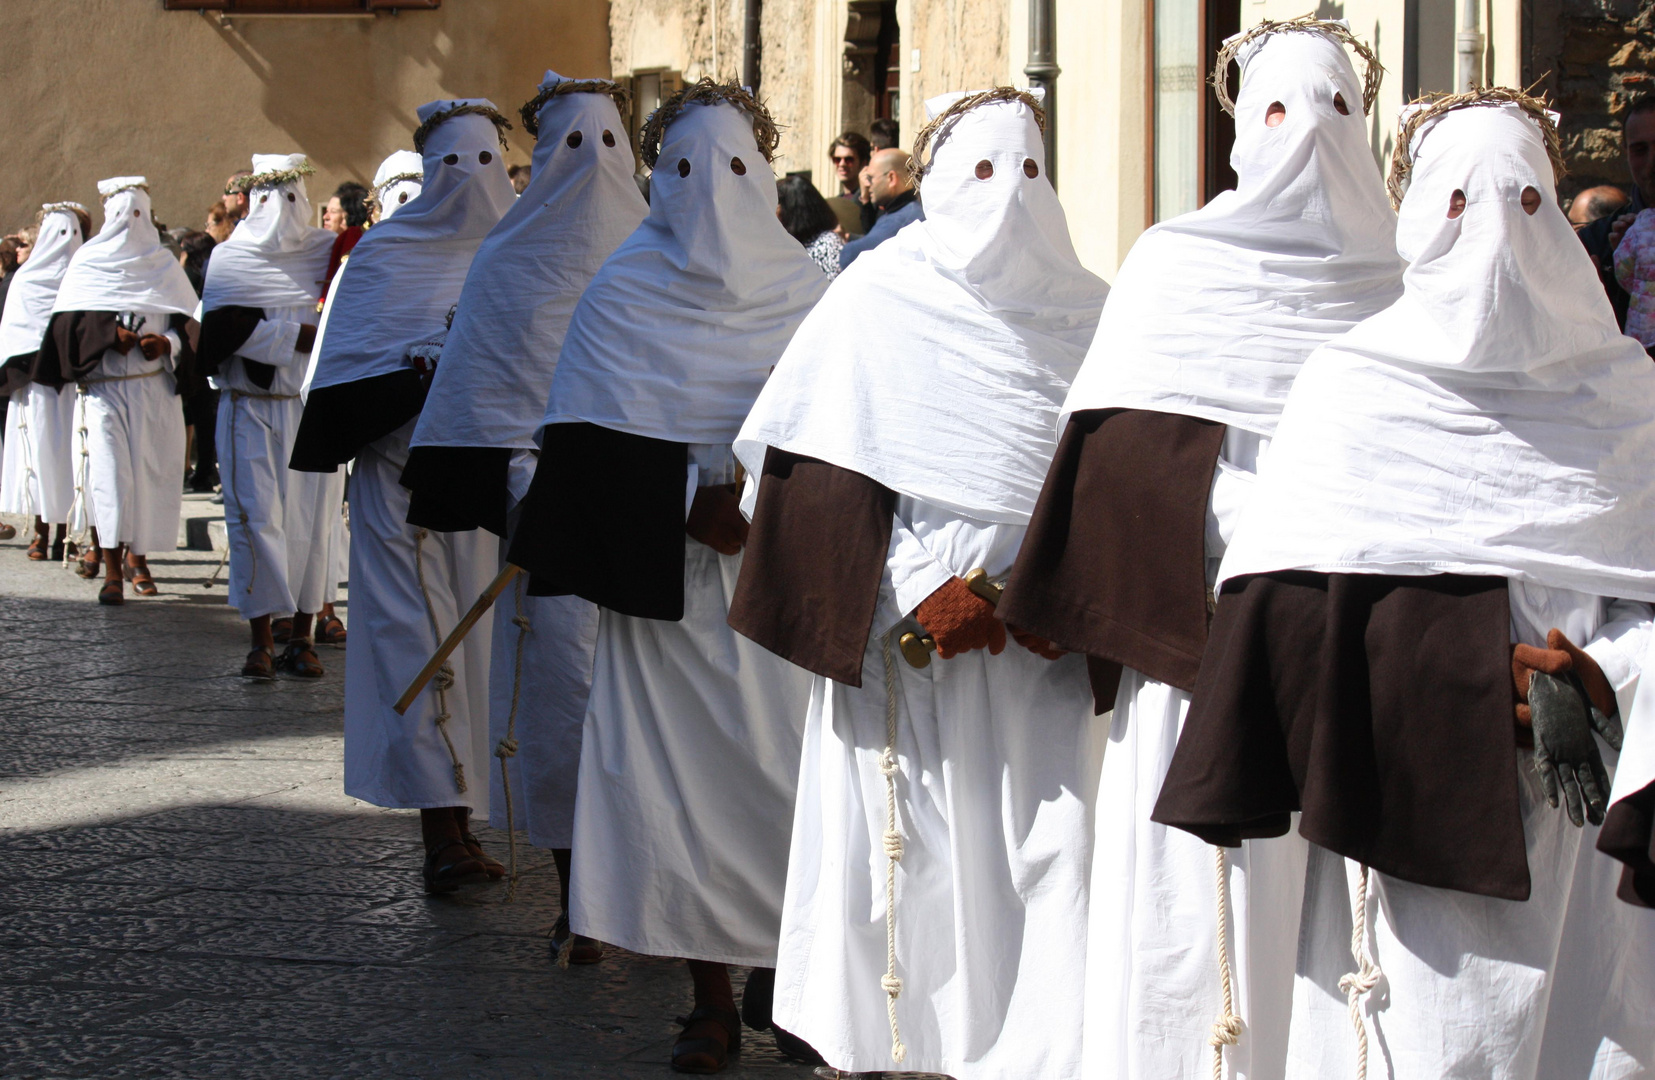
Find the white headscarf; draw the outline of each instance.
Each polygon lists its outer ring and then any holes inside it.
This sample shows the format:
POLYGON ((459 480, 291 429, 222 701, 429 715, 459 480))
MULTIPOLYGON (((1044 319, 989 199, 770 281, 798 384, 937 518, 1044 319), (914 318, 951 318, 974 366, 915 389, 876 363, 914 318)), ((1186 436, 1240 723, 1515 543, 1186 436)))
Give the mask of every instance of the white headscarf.
MULTIPOLYGON (((540 107, 530 186, 482 244, 471 266, 412 445, 532 448, 565 335, 579 297, 603 263, 649 212, 633 178, 633 151, 606 82, 592 90, 550 95, 540 107)), ((541 86, 544 91, 565 79, 548 70, 541 86)))
POLYGON ((13 357, 33 353, 39 349, 49 322, 55 299, 72 257, 83 244, 80 221, 76 211, 86 212, 77 202, 43 205, 43 217, 29 259, 16 270, 8 288, 3 314, 0 318, 0 364, 13 357))
POLYGON ((1538 124, 1515 105, 1482 104, 1446 112, 1415 136, 1413 181, 1399 213, 1399 249, 1409 262, 1402 299, 1311 356, 1292 390, 1273 447, 1225 557, 1223 576, 1289 569, 1398 574, 1462 573, 1505 576, 1596 595, 1655 601, 1655 368, 1638 342, 1621 334, 1590 260, 1556 203, 1552 169, 1538 124), (1538 213, 1527 215, 1519 201, 1529 186, 1541 195, 1538 213), (1447 216, 1456 189, 1467 198, 1463 215, 1447 216))
MULTIPOLYGON (((326 337, 314 367, 312 391, 406 369, 407 348, 442 335, 477 247, 512 204, 514 194, 501 157, 500 139, 494 122, 483 114, 469 113, 448 118, 431 131, 423 149, 424 185, 420 194, 391 218, 370 228, 350 254, 349 273, 338 279, 326 337)), ((494 106, 481 98, 431 101, 417 110, 422 122, 442 111, 466 105, 494 106)))
POLYGON ((376 172, 373 183, 373 195, 378 206, 381 221, 389 217, 420 194, 423 182, 423 161, 420 154, 407 150, 397 150, 383 161, 376 172))
POLYGON ((97 236, 80 247, 73 255, 52 309, 53 313, 79 311, 129 312, 134 311, 194 313, 198 298, 176 257, 161 245, 144 177, 130 176, 100 181, 98 187, 103 200, 104 222, 97 236))
MULTIPOLYGON (((1056 414, 1095 330, 1109 286, 1078 263, 1061 205, 1046 173, 1042 140, 1033 109, 1020 100, 1000 100, 970 108, 942 128, 924 183, 925 217, 859 258, 838 278, 795 335, 741 431, 736 451, 751 472, 760 470, 766 445, 814 457, 871 477, 898 492, 983 521, 1027 524, 1056 446, 1056 414), (992 164, 992 176, 979 180, 976 171, 983 160, 992 164), (857 343, 846 350, 847 331, 857 343)), ((965 95, 953 94, 926 102, 933 117, 965 95)))
POLYGON ((690 103, 666 128, 652 179, 649 215, 604 264, 580 300, 566 335, 543 424, 587 421, 614 430, 675 442, 731 443, 765 379, 803 317, 824 292, 828 281, 777 219, 776 177, 757 145, 749 113, 734 104, 690 103))
POLYGON ((1093 346, 1062 413, 1116 407, 1182 413, 1270 436, 1301 363, 1316 347, 1390 304, 1401 293, 1401 264, 1395 252, 1395 220, 1368 145, 1362 113, 1363 88, 1343 47, 1324 32, 1269 33, 1243 49, 1232 162, 1240 184, 1196 211, 1156 225, 1139 237, 1119 271, 1093 346), (1267 127, 1266 114, 1276 101, 1286 108, 1279 127, 1267 127), (1349 114, 1336 111, 1334 94, 1341 96, 1349 114))
POLYGON ((312 171, 304 154, 252 156, 254 175, 248 178, 249 211, 226 241, 213 249, 209 260, 203 296, 204 312, 231 305, 272 309, 316 303, 336 235, 308 224, 313 212, 300 173, 312 171))

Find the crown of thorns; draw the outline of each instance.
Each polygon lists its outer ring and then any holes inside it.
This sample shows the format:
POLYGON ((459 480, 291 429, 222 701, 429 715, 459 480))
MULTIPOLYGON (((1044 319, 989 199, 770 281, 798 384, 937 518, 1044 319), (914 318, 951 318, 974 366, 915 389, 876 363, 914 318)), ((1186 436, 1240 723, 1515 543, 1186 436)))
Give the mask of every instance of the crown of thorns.
POLYGON ((150 189, 148 183, 133 183, 120 186, 106 194, 100 194, 101 202, 106 202, 110 199, 126 191, 141 190, 147 193, 150 189))
POLYGON ((249 192, 257 188, 272 188, 295 182, 316 172, 315 168, 307 159, 294 168, 253 174, 241 179, 245 182, 242 191, 249 192))
POLYGON ((1038 129, 1044 135, 1046 124, 1046 114, 1039 100, 1029 91, 1007 86, 1001 86, 962 97, 921 128, 916 136, 908 166, 911 179, 917 187, 929 170, 934 157, 933 140, 940 147, 955 122, 966 113, 981 106, 1002 101, 1016 101, 1027 105, 1033 112, 1038 129))
POLYGON ((42 207, 41 216, 60 211, 81 214, 88 213, 87 208, 78 202, 66 201, 47 204, 42 207))
POLYGON ((704 76, 700 81, 679 91, 647 117, 640 135, 640 150, 644 163, 653 170, 659 155, 661 141, 666 130, 689 105, 725 102, 736 106, 749 114, 757 147, 768 163, 773 162, 775 151, 779 144, 780 130, 766 107, 739 85, 718 83, 704 76))
POLYGON ((521 106, 519 112, 525 131, 533 138, 539 138, 539 110, 553 97, 576 93, 592 93, 607 94, 614 100, 618 110, 625 116, 631 96, 626 89, 613 81, 600 79, 563 80, 541 89, 535 97, 521 106))
POLYGON ((1410 181, 1413 166, 1412 145, 1416 135, 1426 123, 1449 112, 1464 108, 1489 105, 1516 105, 1538 125, 1554 172, 1554 183, 1562 179, 1567 171, 1557 127, 1548 112, 1547 101, 1524 90, 1501 87, 1475 89, 1455 94, 1442 93, 1424 96, 1411 103, 1425 106, 1414 111, 1400 126, 1387 185, 1393 208, 1399 208, 1410 181))
POLYGON ((509 119, 497 110, 488 106, 476 104, 459 104, 445 110, 440 110, 429 117, 414 132, 413 139, 415 151, 423 153, 425 143, 433 131, 447 120, 464 115, 480 115, 490 120, 496 127, 502 149, 509 149, 504 132, 513 128, 509 119))
POLYGON ((1316 18, 1314 14, 1307 14, 1290 20, 1276 21, 1266 19, 1248 31, 1226 42, 1219 50, 1209 79, 1221 108, 1231 116, 1235 116, 1235 103, 1228 91, 1226 75, 1230 64, 1235 61, 1242 48, 1250 42, 1274 33, 1321 33, 1350 48, 1365 64, 1363 80, 1363 115, 1370 114, 1377 97, 1384 70, 1373 50, 1341 23, 1316 18))

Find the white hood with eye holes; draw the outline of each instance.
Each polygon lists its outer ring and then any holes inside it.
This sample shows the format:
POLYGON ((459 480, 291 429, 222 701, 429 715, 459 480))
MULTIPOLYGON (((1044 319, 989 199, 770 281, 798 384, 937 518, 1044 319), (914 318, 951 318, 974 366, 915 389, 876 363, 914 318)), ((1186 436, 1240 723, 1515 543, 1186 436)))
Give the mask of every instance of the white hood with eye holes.
POLYGON ((80 221, 73 208, 77 204, 47 204, 33 248, 27 261, 15 271, 7 290, 3 312, 0 316, 0 364, 16 356, 34 353, 39 349, 49 322, 53 304, 72 257, 83 244, 80 221))
MULTIPOLYGON (((248 191, 249 209, 228 240, 212 249, 203 292, 203 312, 229 306, 276 308, 314 304, 319 296, 335 235, 310 225, 312 210, 302 178, 278 185, 255 185, 248 191)), ((262 176, 291 171, 307 163, 303 154, 253 156, 254 181, 262 176)))
MULTIPOLYGON (((531 184, 481 245, 469 271, 437 373, 411 445, 532 448, 567 329, 580 296, 609 255, 636 229, 649 210, 633 178, 634 154, 614 99, 603 92, 574 92, 549 97, 538 112, 539 134, 532 161, 531 184)), ((564 79, 548 70, 542 89, 564 79)))
POLYGON ((407 150, 397 150, 387 157, 376 170, 372 188, 373 196, 378 206, 380 221, 388 218, 420 194, 423 184, 423 162, 420 154, 407 150))
POLYGON ((1278 32, 1255 40, 1241 55, 1242 82, 1236 105, 1237 137, 1230 160, 1240 184, 1193 212, 1155 225, 1137 240, 1119 271, 1090 353, 1062 412, 1131 407, 1194 416, 1270 436, 1301 363, 1316 347, 1384 308, 1400 295, 1402 265, 1395 251, 1395 220, 1367 140, 1361 83, 1342 45, 1321 32, 1278 32), (1283 122, 1271 128, 1265 118, 1277 101, 1286 108, 1283 122), (1334 95, 1341 97, 1348 113, 1338 111, 1334 95))
POLYGON ((1495 575, 1601 596, 1655 600, 1655 366, 1637 342, 1620 334, 1591 262, 1557 205, 1551 169, 1537 123, 1513 105, 1478 105, 1447 112, 1417 138, 1413 181, 1401 208, 1399 240, 1410 262, 1403 299, 1311 356, 1293 388, 1269 457, 1226 553, 1222 576, 1291 569, 1413 575, 1444 573, 1495 575), (1448 219, 1449 201, 1456 188, 1468 196, 1463 216, 1448 219), (1520 206, 1528 186, 1542 197, 1533 216, 1520 206))
MULTIPOLYGON (((314 367, 312 391, 387 374, 406 368, 407 348, 445 333, 448 313, 458 299, 468 268, 482 240, 512 205, 515 196, 503 162, 497 129, 491 119, 475 113, 451 117, 431 131, 423 151, 424 184, 420 194, 391 217, 368 229, 350 255, 349 273, 339 277, 334 287, 327 334, 314 367)), ((493 105, 480 99, 446 99, 420 106, 420 120, 462 104, 493 105)))
POLYGON ((542 425, 587 421, 609 429, 675 442, 729 444, 793 332, 827 287, 827 279, 777 220, 776 176, 756 144, 750 116, 736 105, 691 103, 667 126, 652 177, 649 214, 603 265, 579 301, 564 341, 542 425))
MULTIPOLYGON (((1019 100, 979 104, 942 128, 922 187, 927 216, 862 256, 840 275, 794 337, 741 431, 736 451, 750 472, 760 472, 767 445, 809 456, 861 473, 900 493, 981 521, 1027 524, 1056 446, 1056 414, 1095 330, 1109 286, 1082 267, 1072 247, 1065 215, 1046 174, 1042 138, 1032 109, 1019 100), (976 171, 985 160, 993 174, 980 180, 976 171)), ((952 94, 926 102, 934 117, 964 95, 952 94)))
POLYGON ((138 311, 193 314, 198 302, 194 289, 178 261, 160 242, 143 176, 129 176, 100 181, 99 190, 103 198, 104 222, 98 234, 79 248, 72 257, 52 309, 53 313, 79 311, 125 312, 138 311))

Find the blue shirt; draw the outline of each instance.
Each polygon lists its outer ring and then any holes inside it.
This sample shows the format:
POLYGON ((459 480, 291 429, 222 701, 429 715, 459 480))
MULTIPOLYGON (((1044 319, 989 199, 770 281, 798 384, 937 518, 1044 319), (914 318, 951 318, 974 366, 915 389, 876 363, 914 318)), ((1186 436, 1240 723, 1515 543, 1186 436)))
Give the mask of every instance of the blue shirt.
POLYGON ((915 192, 910 190, 897 197, 883 211, 865 236, 845 244, 840 254, 840 268, 845 270, 861 253, 875 248, 911 222, 924 219, 923 209, 915 192))

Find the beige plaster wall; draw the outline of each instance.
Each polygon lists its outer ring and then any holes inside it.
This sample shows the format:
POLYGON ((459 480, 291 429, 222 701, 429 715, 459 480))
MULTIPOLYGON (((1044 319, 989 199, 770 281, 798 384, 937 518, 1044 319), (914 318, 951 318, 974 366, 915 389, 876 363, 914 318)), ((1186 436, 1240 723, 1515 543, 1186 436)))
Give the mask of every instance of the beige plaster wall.
MULTIPOLYGON (((231 18, 225 27, 210 15, 162 11, 159 0, 8 0, 0 5, 0 40, 7 42, 10 73, 0 123, 0 142, 9 152, 0 176, 0 228, 24 224, 43 201, 74 199, 97 208, 96 180, 120 174, 149 176, 157 218, 168 225, 198 225, 229 174, 248 165, 253 152, 305 152, 319 169, 307 186, 318 204, 344 178, 369 182, 378 163, 394 149, 411 148, 417 105, 439 97, 488 97, 513 119, 547 67, 577 78, 609 75, 608 3, 600 0, 453 0, 438 10, 364 19, 231 18)), ((507 161, 527 161, 533 144, 518 125, 507 161)))

